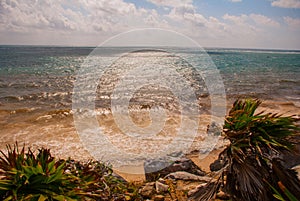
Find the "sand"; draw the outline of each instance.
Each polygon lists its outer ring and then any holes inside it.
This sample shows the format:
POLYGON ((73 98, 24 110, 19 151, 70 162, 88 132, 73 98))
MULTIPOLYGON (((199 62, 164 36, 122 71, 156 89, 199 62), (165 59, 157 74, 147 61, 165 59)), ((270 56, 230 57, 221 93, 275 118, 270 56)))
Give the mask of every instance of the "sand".
MULTIPOLYGON (((50 148, 53 155, 59 158, 66 158, 70 157, 79 160, 88 160, 92 157, 83 145, 74 125, 73 116, 70 110, 61 111, 56 113, 35 111, 2 109, 0 112, 0 125, 1 129, 0 134, 0 149, 5 150, 6 144, 12 144, 17 140, 20 146, 25 142, 25 146, 29 146, 35 149, 42 147, 50 148)), ((282 114, 285 115, 295 115, 295 117, 300 118, 300 105, 298 102, 294 102, 282 100, 265 100, 259 109, 259 111, 263 111, 282 114)), ((192 160, 202 169, 205 171, 209 171, 209 165, 215 160, 216 160, 222 148, 219 148, 211 152, 204 158, 198 157, 200 156, 193 151, 193 146, 188 150, 192 153, 186 155, 192 160)), ((141 164, 140 166, 127 166, 123 168, 119 168, 115 171, 129 181, 140 181, 145 179, 144 174, 135 174, 136 172, 140 173, 143 172, 143 168, 141 164)), ((112 139, 117 129, 112 116, 106 115, 98 118, 104 125, 102 126, 109 128, 112 139)), ((206 130, 208 121, 202 121, 202 126, 199 130, 199 134, 195 139, 195 148, 199 141, 201 141, 204 135, 203 134, 206 130)), ((171 126, 179 122, 175 118, 169 121, 168 128, 170 133, 175 130, 171 126)), ((209 115, 204 113, 202 120, 209 120, 209 115)), ((136 119, 135 123, 142 125, 148 125, 136 119)), ((228 109, 230 109, 233 100, 228 100, 228 109)), ((117 143, 120 138, 114 138, 117 143)), ((147 122, 150 118, 144 118, 147 122)))

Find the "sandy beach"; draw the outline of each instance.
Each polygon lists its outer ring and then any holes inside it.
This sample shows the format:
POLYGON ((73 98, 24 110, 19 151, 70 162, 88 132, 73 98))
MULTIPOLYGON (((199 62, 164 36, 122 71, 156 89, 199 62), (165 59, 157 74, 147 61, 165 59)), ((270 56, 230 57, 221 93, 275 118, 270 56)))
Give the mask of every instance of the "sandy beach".
MULTIPOLYGON (((17 110, 1 110, 0 116, 1 122, 1 134, 0 146, 1 150, 5 150, 6 144, 12 144, 17 141, 21 146, 23 143, 27 146, 32 147, 33 150, 42 147, 50 148, 53 155, 59 158, 67 158, 69 157, 80 160, 87 160, 92 158, 92 157, 83 145, 74 125, 72 113, 71 111, 65 110, 55 113, 40 113, 36 111, 28 111, 25 109, 21 109, 17 110)), ((222 149, 222 142, 217 147, 204 158, 199 157, 199 154, 195 151, 198 144, 205 136, 207 126, 202 120, 201 125, 203 126, 199 128, 199 134, 190 148, 187 156, 195 162, 200 167, 205 171, 209 171, 209 166, 213 161, 217 159, 218 155, 222 149)), ((262 111, 287 115, 294 115, 299 118, 300 116, 300 106, 298 103, 270 100, 264 100, 258 111, 262 111)), ((143 172, 143 167, 128 166, 123 168, 118 168, 116 171, 129 180, 139 181, 144 179, 143 174, 136 174, 136 172, 143 172)), ((100 115, 99 118, 100 125, 110 131, 109 134, 113 142, 117 145, 118 138, 113 138, 113 132, 118 132, 117 126, 114 123, 113 117, 110 113, 105 115, 100 115)), ((144 122, 141 120, 140 124, 145 123, 150 120, 145 117, 144 122)), ((169 124, 168 130, 172 133, 172 124, 169 124)), ((228 109, 229 109, 234 99, 228 102, 228 109)), ((179 126, 174 123, 174 127, 179 126)), ((201 120, 206 119, 202 117, 201 120)), ((208 125, 209 121, 206 122, 208 125)))

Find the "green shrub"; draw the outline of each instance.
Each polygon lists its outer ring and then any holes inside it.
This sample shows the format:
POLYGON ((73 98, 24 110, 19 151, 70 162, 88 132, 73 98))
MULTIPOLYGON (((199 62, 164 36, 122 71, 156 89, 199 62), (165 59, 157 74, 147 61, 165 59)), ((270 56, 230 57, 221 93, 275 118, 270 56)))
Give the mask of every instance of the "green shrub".
POLYGON ((247 99, 245 100, 237 100, 233 106, 225 120, 223 128, 224 138, 228 139, 231 143, 221 153, 219 157, 225 160, 223 168, 217 174, 217 181, 210 183, 204 188, 194 194, 192 198, 203 200, 207 200, 213 198, 218 190, 222 187, 224 191, 230 195, 232 200, 274 200, 273 194, 275 188, 275 198, 280 196, 276 195, 281 189, 283 185, 289 187, 282 196, 285 200, 291 195, 293 196, 298 195, 297 199, 300 199, 298 192, 300 192, 300 185, 294 172, 285 168, 282 163, 279 157, 284 150, 292 151, 293 147, 293 143, 291 143, 290 137, 298 133, 299 129, 296 124, 296 119, 292 116, 284 117, 278 114, 264 113, 256 113, 256 110, 261 103, 259 100, 247 99), (291 194, 286 194, 287 191, 291 194))
POLYGON ((19 152, 17 143, 13 148, 8 145, 7 148, 7 154, 1 151, 0 163, 1 175, 2 179, 0 181, 0 195, 7 200, 71 200, 79 198, 74 192, 74 176, 64 174, 66 163, 62 161, 55 161, 51 155, 49 149, 45 149, 43 148, 38 150, 38 154, 36 156, 29 148, 26 154, 24 146, 19 152))
POLYGON ((91 160, 85 163, 69 159, 66 162, 66 173, 73 175, 75 175, 77 179, 76 183, 80 186, 80 192, 76 193, 88 198, 98 200, 142 200, 138 192, 138 187, 131 183, 126 182, 113 175, 112 167, 107 164, 97 161, 91 160))
POLYGON ((7 154, 0 150, 0 199, 7 201, 11 200, 14 201, 20 200, 37 201, 46 201, 91 200, 141 200, 138 192, 138 188, 134 185, 126 182, 113 175, 112 168, 107 164, 97 161, 89 161, 85 163, 71 159, 65 160, 56 160, 51 155, 49 149, 40 148, 36 155, 29 147, 26 153, 24 147, 19 151, 17 142, 13 147, 7 144, 7 154))

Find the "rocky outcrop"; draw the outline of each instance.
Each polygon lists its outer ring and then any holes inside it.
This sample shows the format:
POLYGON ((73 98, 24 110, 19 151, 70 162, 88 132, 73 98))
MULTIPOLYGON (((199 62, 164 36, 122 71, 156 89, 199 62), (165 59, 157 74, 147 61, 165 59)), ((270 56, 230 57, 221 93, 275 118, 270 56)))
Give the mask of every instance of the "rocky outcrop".
POLYGON ((206 176, 201 176, 193 174, 183 171, 179 171, 177 172, 176 172, 168 174, 165 178, 167 178, 175 180, 193 181, 205 182, 209 182, 211 179, 210 177, 206 176))
POLYGON ((207 174, 199 168, 193 161, 187 158, 183 157, 183 158, 178 159, 171 163, 164 159, 153 160, 151 161, 147 161, 144 165, 146 180, 149 181, 154 181, 160 177, 164 177, 169 174, 175 172, 182 171, 201 176, 203 176, 207 174))
POLYGON ((172 200, 184 201, 188 200, 188 196, 193 194, 195 190, 196 190, 204 186, 209 182, 214 180, 208 174, 203 171, 189 159, 183 157, 170 164, 163 160, 148 161, 145 165, 146 177, 146 181, 140 188, 139 192, 145 200, 160 201, 174 201, 172 200), (167 166, 158 171, 150 172, 155 168, 162 167, 167 166))

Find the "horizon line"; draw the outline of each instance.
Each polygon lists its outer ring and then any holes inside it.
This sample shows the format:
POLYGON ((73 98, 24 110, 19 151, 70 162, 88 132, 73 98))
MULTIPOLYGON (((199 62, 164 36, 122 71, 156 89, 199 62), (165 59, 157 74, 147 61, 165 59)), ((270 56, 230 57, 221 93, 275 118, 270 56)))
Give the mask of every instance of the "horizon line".
MULTIPOLYGON (((99 47, 108 48, 106 47, 113 48, 136 48, 147 47, 165 47, 170 48, 174 47, 179 48, 197 48, 195 47, 174 46, 128 46, 101 46, 81 45, 47 45, 27 44, 0 44, 0 47, 6 46, 11 47, 45 47, 70 48, 95 48, 99 47)), ((241 50, 252 50, 271 51, 293 51, 298 52, 300 51, 300 47, 299 49, 276 48, 271 48, 265 47, 267 48, 255 47, 220 47, 212 46, 208 46, 206 47, 202 47, 200 48, 207 49, 214 49, 241 50)))

